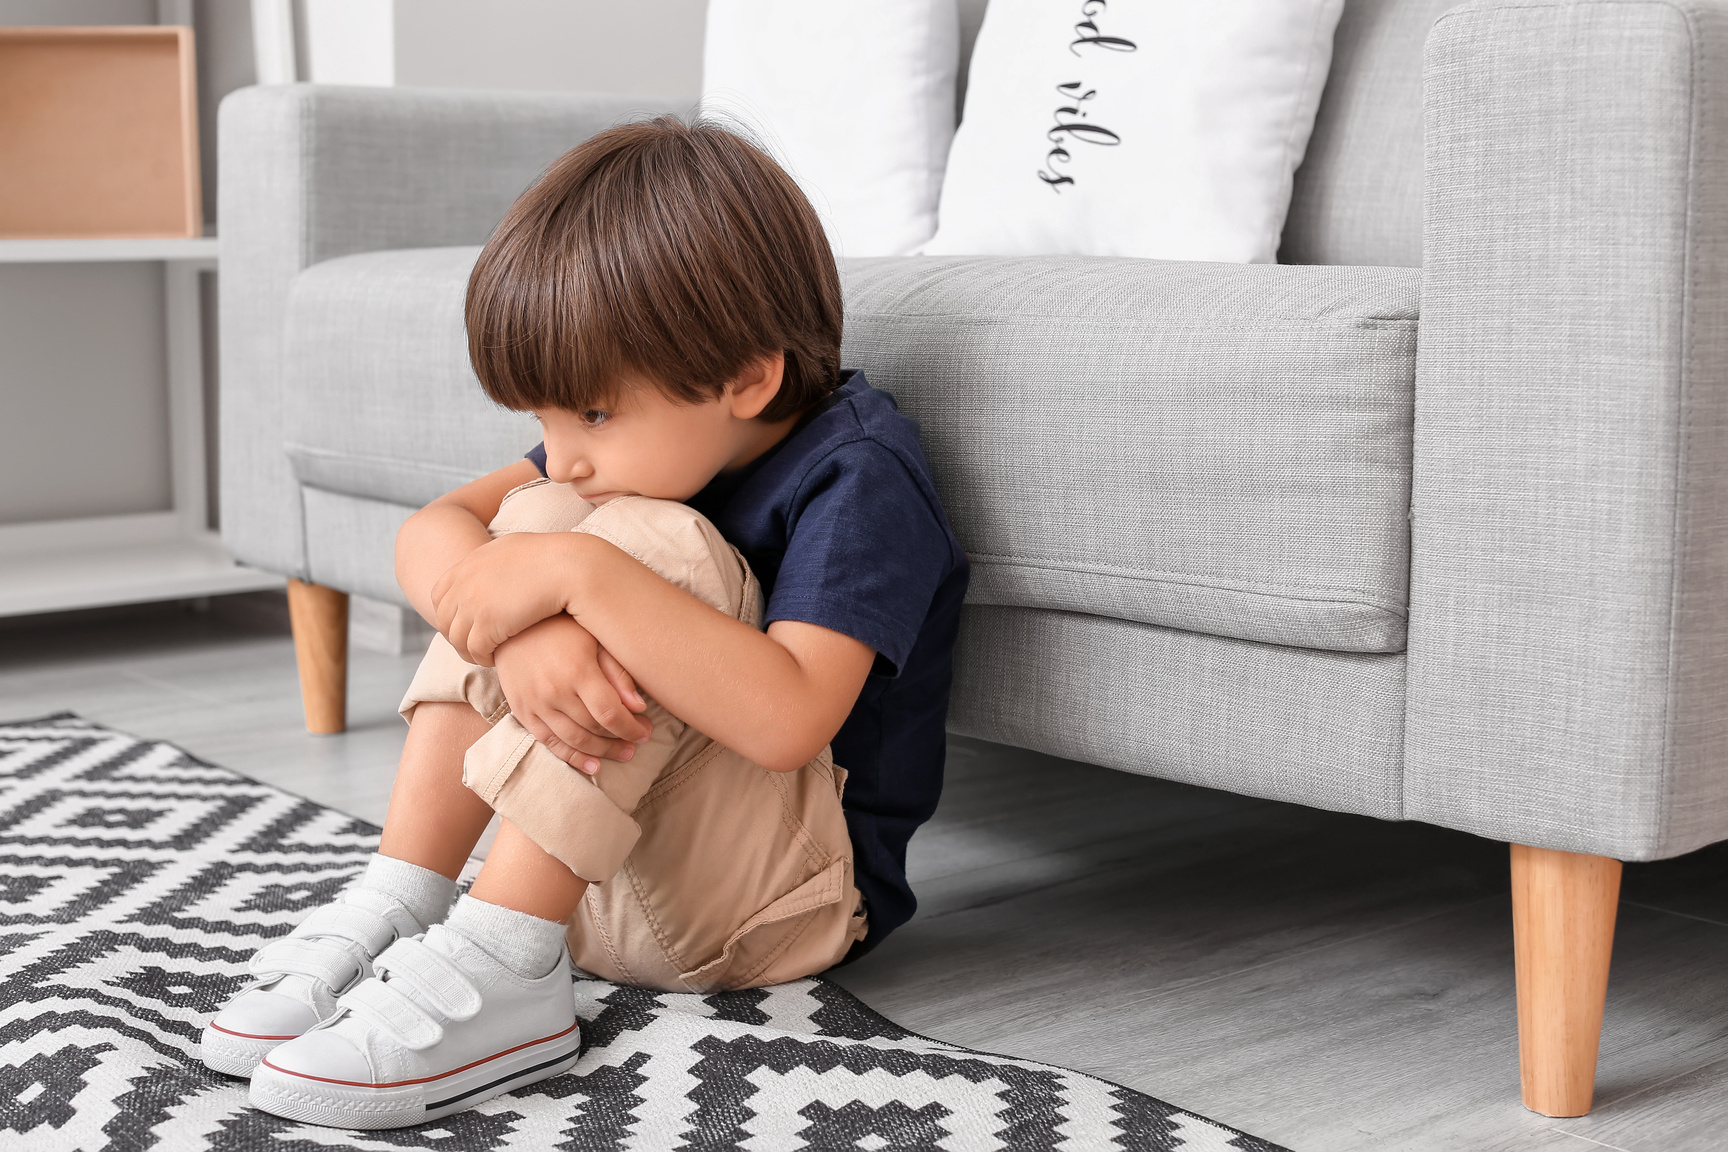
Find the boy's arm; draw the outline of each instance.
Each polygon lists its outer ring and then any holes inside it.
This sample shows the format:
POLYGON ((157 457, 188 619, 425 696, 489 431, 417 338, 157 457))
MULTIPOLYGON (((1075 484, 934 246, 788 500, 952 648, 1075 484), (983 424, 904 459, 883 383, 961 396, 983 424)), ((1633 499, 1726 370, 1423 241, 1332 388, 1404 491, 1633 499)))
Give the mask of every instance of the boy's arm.
MULTIPOLYGON (((555 608, 538 622, 524 624, 521 636, 512 642, 512 659, 499 669, 500 684, 518 720, 555 755, 588 772, 599 768, 592 756, 630 759, 634 742, 648 737, 652 728, 635 713, 647 707, 624 670, 598 650, 595 639, 555 608)), ((435 584, 451 567, 491 540, 487 529, 509 491, 540 476, 533 462, 523 460, 484 476, 433 501, 404 522, 396 540, 396 575, 411 605, 431 624, 438 626, 431 593, 435 584)), ((513 589, 500 586, 496 595, 508 599, 513 589)))
POLYGON ((438 498, 408 518, 397 535, 395 551, 397 581, 413 607, 429 624, 438 625, 430 594, 435 583, 449 569, 475 549, 489 542, 488 526, 498 512, 504 498, 511 490, 540 476, 533 462, 524 459, 480 478, 438 498))
POLYGON ((567 611, 625 666, 643 689, 684 722, 766 768, 787 772, 805 765, 835 735, 855 704, 876 655, 868 645, 830 629, 797 621, 775 621, 765 635, 696 599, 601 538, 583 532, 533 537, 504 537, 445 573, 432 597, 451 611, 442 623, 451 642, 465 658, 486 663, 497 646, 518 630, 554 612, 567 611), (522 579, 517 605, 506 604, 491 591, 497 583, 522 579))

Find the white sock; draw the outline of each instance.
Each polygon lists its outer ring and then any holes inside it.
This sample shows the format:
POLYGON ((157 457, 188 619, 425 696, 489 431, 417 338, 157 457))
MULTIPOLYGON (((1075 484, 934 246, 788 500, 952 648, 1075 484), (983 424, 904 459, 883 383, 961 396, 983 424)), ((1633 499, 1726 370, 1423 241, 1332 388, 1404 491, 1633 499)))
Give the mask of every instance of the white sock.
POLYGON ((456 882, 429 869, 401 860, 374 853, 356 889, 382 893, 394 899, 404 906, 424 928, 445 920, 456 894, 456 882))
POLYGON ((479 945, 501 963, 524 979, 537 979, 547 974, 564 956, 566 926, 464 895, 457 902, 446 923, 447 927, 479 945))

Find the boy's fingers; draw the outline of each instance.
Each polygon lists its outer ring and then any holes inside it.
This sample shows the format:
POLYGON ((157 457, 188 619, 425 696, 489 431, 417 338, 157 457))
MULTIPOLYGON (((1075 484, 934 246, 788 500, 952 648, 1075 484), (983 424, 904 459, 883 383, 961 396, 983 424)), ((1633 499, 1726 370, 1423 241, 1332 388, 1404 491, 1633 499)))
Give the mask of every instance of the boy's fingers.
POLYGON ((566 763, 578 763, 592 755, 597 755, 606 743, 562 712, 554 712, 541 718, 541 724, 548 726, 568 754, 557 756, 566 763))
POLYGON ((470 663, 491 667, 493 662, 492 658, 499 642, 494 637, 494 629, 477 620, 471 624, 466 639, 469 654, 468 659, 470 663))
POLYGON ((539 744, 561 761, 573 767, 592 773, 585 765, 595 762, 594 756, 580 748, 574 746, 550 727, 542 717, 518 717, 539 744))
POLYGON ((553 710, 539 718, 572 753, 571 757, 561 757, 574 766, 579 766, 583 758, 599 757, 627 761, 634 752, 634 745, 594 732, 583 724, 581 719, 562 711, 553 710))
POLYGON ((567 763, 579 767, 584 759, 599 757, 623 761, 631 758, 635 750, 635 745, 593 732, 587 725, 586 712, 579 700, 566 705, 551 704, 534 709, 518 709, 512 704, 512 711, 534 738, 567 763))
POLYGON ((449 642, 460 657, 468 663, 473 663, 467 648, 467 634, 461 620, 457 618, 450 621, 446 624, 446 630, 445 634, 449 642))
POLYGON ((646 702, 629 673, 606 649, 602 648, 597 652, 600 669, 626 706, 633 712, 641 712, 646 710, 646 702))
POLYGON ((601 714, 595 716, 596 722, 608 733, 633 746, 639 740, 651 735, 653 728, 619 701, 611 706, 603 706, 601 714))
POLYGON ((437 628, 447 636, 460 612, 458 598, 449 595, 449 583, 447 578, 434 588, 432 602, 437 628))
POLYGON ((581 740, 587 733, 564 716, 555 712, 533 716, 534 723, 531 727, 525 720, 524 724, 539 741, 568 763, 586 754, 579 746, 581 740), (543 731, 547 734, 542 736, 539 731, 543 731))
POLYGON ((628 742, 651 735, 652 727, 625 706, 611 683, 604 676, 590 678, 578 688, 578 694, 599 730, 628 742))
POLYGON ((549 752, 568 765, 591 776, 597 774, 600 764, 595 758, 570 747, 560 740, 553 738, 542 742, 549 752))
POLYGON ((569 762, 568 750, 564 743, 539 717, 520 712, 513 712, 516 718, 536 741, 560 759, 569 762))
POLYGON ((474 620, 465 614, 458 611, 448 626, 447 637, 452 646, 465 662, 490 667, 490 653, 480 648, 481 634, 474 620))

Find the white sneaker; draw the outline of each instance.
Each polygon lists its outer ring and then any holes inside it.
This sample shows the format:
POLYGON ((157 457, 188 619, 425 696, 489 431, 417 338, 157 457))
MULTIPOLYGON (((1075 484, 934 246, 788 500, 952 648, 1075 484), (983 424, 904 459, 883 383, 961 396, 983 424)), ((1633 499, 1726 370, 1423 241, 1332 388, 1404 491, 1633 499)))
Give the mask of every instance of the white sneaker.
POLYGON ((347 891, 336 902, 315 911, 288 936, 263 946, 247 965, 255 981, 239 991, 205 1027, 200 1042, 201 1059, 212 1071, 248 1078, 268 1052, 335 1015, 337 998, 372 974, 372 959, 400 937, 416 935, 426 930, 400 902, 376 890, 360 888, 347 891))
POLYGON ((488 1098, 567 1071, 579 1059, 580 1039, 567 953, 540 979, 522 979, 469 938, 441 924, 419 939, 400 939, 372 963, 376 975, 339 998, 337 1016, 271 1052, 251 1079, 250 1102, 255 1108, 296 1121, 353 1129, 384 1129, 414 1125, 466 1109, 488 1098))

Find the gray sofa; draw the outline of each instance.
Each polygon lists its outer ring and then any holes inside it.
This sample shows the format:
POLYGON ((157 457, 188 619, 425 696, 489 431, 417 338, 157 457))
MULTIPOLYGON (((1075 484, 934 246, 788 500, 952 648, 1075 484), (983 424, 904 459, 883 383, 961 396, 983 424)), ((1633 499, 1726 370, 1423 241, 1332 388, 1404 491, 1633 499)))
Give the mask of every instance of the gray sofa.
MULTIPOLYGON (((1280 267, 1083 258, 916 258, 843 261, 848 307, 845 356, 916 417, 974 573, 951 721, 955 731, 1151 775, 1392 820, 1422 820, 1512 844, 1525 1102, 1540 1111, 1571 1116, 1589 1108, 1620 861, 1671 857, 1728 836, 1728 6, 1721 0, 1488 0, 1446 12, 1447 0, 1349 0, 1315 136, 1297 178, 1280 267)), ((332 667, 342 592, 396 600, 391 540, 410 510, 532 446, 534 424, 485 401, 466 362, 461 307, 467 269, 506 205, 555 154, 645 103, 615 97, 291 87, 239 91, 222 106, 222 534, 239 560, 294 577, 302 659, 332 667)), ((312 670, 309 694, 341 692, 312 670)))

